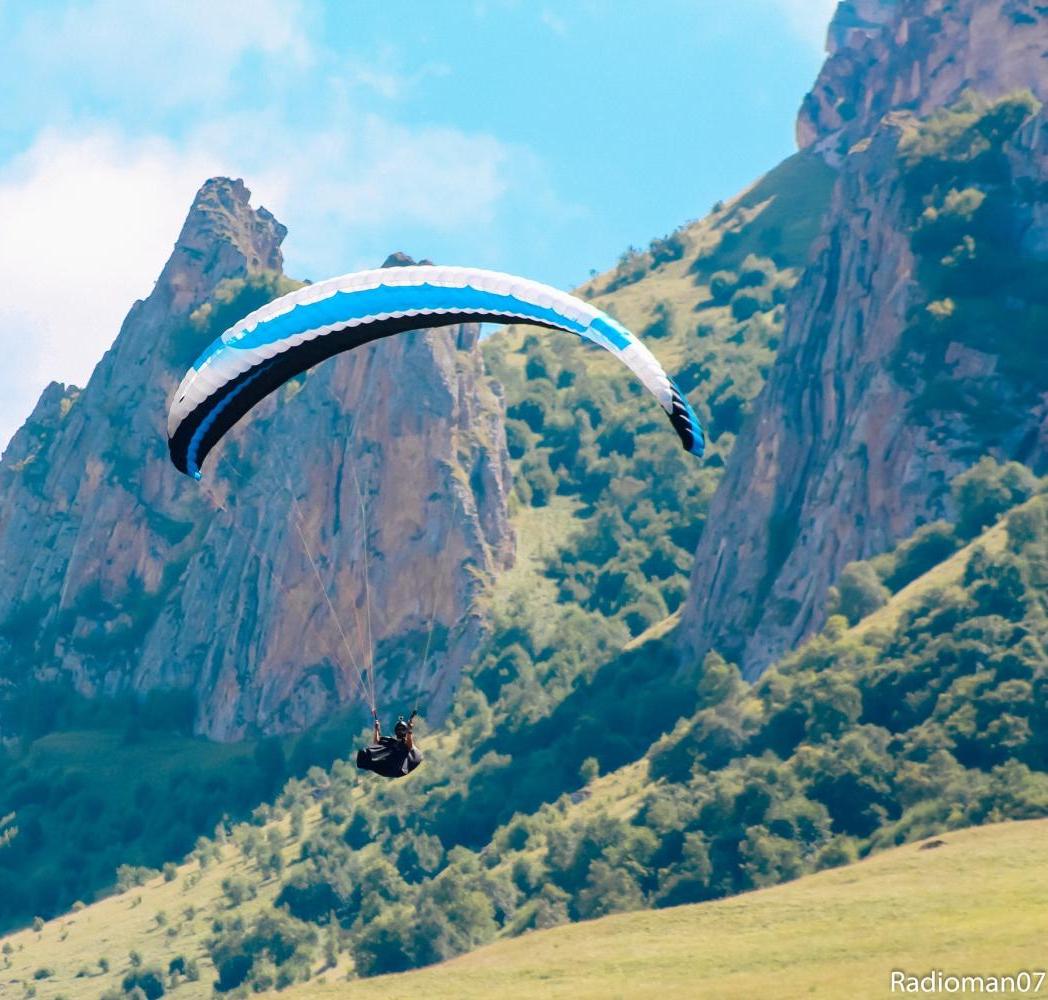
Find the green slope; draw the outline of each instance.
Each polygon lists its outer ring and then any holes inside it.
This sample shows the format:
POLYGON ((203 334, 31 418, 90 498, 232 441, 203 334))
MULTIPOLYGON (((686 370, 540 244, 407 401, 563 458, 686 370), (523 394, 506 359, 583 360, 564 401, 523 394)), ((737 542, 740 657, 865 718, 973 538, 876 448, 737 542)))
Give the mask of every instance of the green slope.
POLYGON ((362 982, 308 983, 286 993, 297 1000, 332 997, 371 998, 407 995, 433 1000, 485 998, 641 998, 692 997, 715 998, 890 997, 890 975, 894 968, 921 975, 933 968, 960 973, 1008 973, 1044 967, 1044 900, 1048 891, 1048 820, 1036 820, 952 832, 939 839, 893 850, 848 867, 814 874, 791 883, 722 901, 621 915, 530 934, 496 944, 429 969, 362 982))
MULTIPOLYGON (((921 852, 911 847, 879 853, 860 864, 725 900, 658 911, 643 911, 516 938, 512 935, 532 904, 525 901, 494 946, 405 980, 433 996, 552 995, 562 988, 583 995, 614 995, 612 980, 630 996, 643 996, 646 986, 679 996, 693 974, 703 974, 703 995, 761 995, 776 974, 831 996, 855 969, 870 977, 868 995, 879 996, 881 970, 895 959, 902 968, 947 967, 955 954, 972 956, 965 969, 1007 969, 1035 962, 1036 955, 1023 959, 1025 924, 1017 923, 1014 941, 1005 941, 999 928, 987 932, 1003 908, 1027 918, 1015 874, 1040 867, 1035 849, 1048 827, 1040 821, 943 834, 949 850, 921 852), (980 866, 993 873, 1001 903, 983 893, 977 912, 959 906, 969 880, 988 886, 980 866), (911 937, 920 947, 904 950, 911 937)), ((346 820, 364 807, 395 815, 423 800, 427 781, 451 759, 462 734, 454 730, 426 738, 431 763, 376 804, 374 786, 360 784, 345 765, 290 785, 272 811, 258 815, 258 826, 241 825, 224 843, 210 847, 205 867, 197 859, 162 878, 5 940, 0 983, 17 990, 31 985, 40 997, 94 997, 119 985, 130 969, 130 952, 140 952, 144 966, 165 969, 177 957, 197 962, 200 978, 176 983, 178 997, 208 997, 216 974, 207 951, 219 925, 247 924, 270 909, 285 882, 307 871, 310 852, 330 852, 343 838, 346 820), (280 878, 261 871, 258 852, 244 850, 249 838, 279 841, 285 868, 280 878), (251 883, 255 898, 234 904, 222 886, 230 879, 251 883), (302 830, 293 833, 291 817, 297 807, 302 813, 302 830)), ((541 864, 556 839, 591 826, 615 827, 618 836, 658 820, 651 805, 710 796, 710 787, 652 780, 647 758, 598 778, 537 817, 519 817, 496 833, 485 877, 499 878, 525 863, 541 864)), ((873 615, 884 625, 907 618, 915 601, 928 603, 942 586, 954 587, 977 550, 999 552, 1017 514, 1043 510, 1043 497, 1022 504, 955 555, 932 567, 873 615)), ((964 823, 963 802, 1022 809, 1020 785, 992 790, 975 771, 956 773, 957 814, 928 817, 872 837, 870 849, 889 847, 892 834, 910 838, 964 823)), ((310 973, 343 981, 353 965, 345 950, 333 969, 323 970, 322 947, 315 948, 310 973)), ((672 618, 630 645, 637 654, 659 645, 661 632, 673 626, 672 618)), ((761 717, 760 688, 743 693, 744 716, 761 717)), ((794 654, 799 662, 827 655, 825 638, 794 654)), ((390 989, 387 978, 352 986, 363 997, 390 989)), ((792 877, 773 866, 756 875, 765 885, 792 877)), ((666 843, 685 822, 683 813, 659 834, 666 843)), ((840 864, 846 855, 838 852, 804 864, 840 864)), ((854 643, 863 633, 862 622, 837 642, 854 643)), ((789 818, 791 802, 784 800, 773 823, 789 818)), ((732 796, 740 791, 729 774, 724 789, 732 796)), ((650 769, 658 771, 660 746, 655 748, 650 769)), ((539 549, 546 543, 537 531, 529 539, 539 549)), ((797 691, 805 698, 805 681, 796 678, 797 691)), ((921 793, 931 807, 933 785, 921 793)), ((842 680, 856 666, 840 665, 842 680)), ((711 845, 718 831, 705 825, 711 845)), ((1042 890, 1031 881, 1030 899, 1042 890)), ((748 823, 767 822, 754 813, 748 823)), ((761 778, 750 768, 747 780, 761 778)))

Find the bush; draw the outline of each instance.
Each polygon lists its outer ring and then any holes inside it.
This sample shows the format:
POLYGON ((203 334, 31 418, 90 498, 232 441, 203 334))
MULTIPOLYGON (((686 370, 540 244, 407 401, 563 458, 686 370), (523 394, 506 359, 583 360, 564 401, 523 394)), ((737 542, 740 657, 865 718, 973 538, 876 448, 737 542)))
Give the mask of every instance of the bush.
POLYGON ((659 265, 678 260, 682 257, 686 248, 686 244, 681 230, 677 230, 663 238, 657 238, 651 241, 649 249, 654 265, 659 265))
POLYGON ((652 321, 641 331, 640 336, 642 340, 649 339, 662 339, 671 335, 673 331, 670 313, 665 303, 660 302, 654 308, 652 321))
POLYGON ((890 596, 890 592, 882 583, 870 563, 861 561, 847 564, 841 572, 836 588, 831 588, 830 607, 830 614, 841 614, 853 625, 885 604, 890 596))
POLYGON ((963 538, 971 538, 1011 508, 1031 497, 1037 490, 1037 481, 1030 469, 1016 462, 1000 463, 985 455, 977 464, 954 479, 951 485, 951 496, 958 510, 958 531, 963 538))
POLYGON ((165 990, 162 970, 155 968, 139 969, 126 975, 122 981, 122 987, 125 993, 130 993, 137 988, 142 992, 147 1000, 157 1000, 164 995, 165 990))
POLYGON ((143 866, 121 865, 117 870, 117 888, 119 892, 124 892, 134 887, 139 887, 144 885, 149 881, 160 874, 157 870, 143 866))
POLYGON ((222 889, 231 907, 235 907, 250 899, 256 898, 257 890, 253 883, 248 879, 242 876, 232 876, 224 879, 222 883, 222 889))
POLYGON ((1009 545, 1012 551, 1019 552, 1027 545, 1043 537, 1048 536, 1048 503, 1043 497, 1029 506, 1011 512, 1007 519, 1007 530, 1009 545))
POLYGON ((242 985, 249 978, 257 959, 263 964, 271 962, 280 972, 277 982, 285 985, 307 975, 317 937, 315 929, 284 914, 262 913, 248 930, 234 930, 209 942, 209 950, 218 975, 214 988, 219 992, 227 992, 242 985))
POLYGON ((750 319, 755 313, 772 308, 773 302, 772 295, 767 288, 740 288, 731 296, 731 312, 734 319, 740 322, 750 319))
POLYGON ((605 290, 609 293, 627 285, 637 282, 647 274, 653 261, 650 255, 634 247, 629 247, 620 257, 614 273, 605 290))
POLYGON ((551 470, 546 455, 542 452, 534 452, 525 456, 521 464, 521 474, 530 488, 532 506, 539 507, 547 506, 555 494, 558 482, 551 470))
POLYGON ((961 543, 953 527, 945 521, 937 521, 920 528, 907 540, 898 546, 883 575, 883 582, 892 592, 896 592, 947 558, 960 547, 961 543))
POLYGON ((709 285, 711 298, 717 305, 724 305, 729 302, 738 285, 738 276, 735 272, 723 270, 714 273, 711 277, 709 285))
POLYGON ((751 288, 766 285, 774 278, 777 270, 773 261, 768 258, 758 256, 750 253, 743 261, 740 267, 737 288, 751 288))

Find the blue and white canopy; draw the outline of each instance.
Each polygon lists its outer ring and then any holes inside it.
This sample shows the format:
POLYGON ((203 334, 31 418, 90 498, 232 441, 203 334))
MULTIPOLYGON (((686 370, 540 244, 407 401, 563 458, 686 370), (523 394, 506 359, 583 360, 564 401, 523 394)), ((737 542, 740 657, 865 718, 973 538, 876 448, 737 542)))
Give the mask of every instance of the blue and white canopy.
POLYGON ((614 354, 637 376, 667 414, 687 451, 699 456, 704 452, 704 432, 689 403, 649 350, 613 318, 574 296, 536 282, 488 270, 450 266, 416 265, 356 272, 304 287, 272 301, 229 328, 201 354, 178 387, 169 411, 168 435, 171 458, 178 470, 198 478, 205 456, 248 410, 290 379, 330 356, 400 332, 470 322, 527 323, 576 334, 614 354))

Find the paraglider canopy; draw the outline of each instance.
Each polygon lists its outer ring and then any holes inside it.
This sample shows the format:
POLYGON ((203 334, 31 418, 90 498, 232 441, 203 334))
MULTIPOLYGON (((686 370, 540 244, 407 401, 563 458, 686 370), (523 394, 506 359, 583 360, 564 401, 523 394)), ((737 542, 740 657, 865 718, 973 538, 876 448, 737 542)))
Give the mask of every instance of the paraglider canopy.
POLYGON ((199 479, 204 458, 230 428, 257 403, 292 378, 326 358, 398 332, 471 322, 526 323, 572 333, 609 351, 634 373, 666 413, 686 450, 700 457, 706 444, 701 424, 682 392, 651 353, 632 333, 604 312, 571 295, 539 283, 493 271, 463 267, 412 265, 352 273, 298 289, 273 301, 240 320, 209 345, 196 360, 177 389, 169 411, 168 442, 172 461, 179 470, 199 479))

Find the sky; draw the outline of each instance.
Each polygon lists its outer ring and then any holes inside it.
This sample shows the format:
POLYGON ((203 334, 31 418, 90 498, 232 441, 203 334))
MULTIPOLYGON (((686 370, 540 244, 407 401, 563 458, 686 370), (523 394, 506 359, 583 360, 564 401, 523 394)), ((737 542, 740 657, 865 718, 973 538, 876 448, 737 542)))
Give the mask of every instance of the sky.
POLYGON ((506 270, 567 288, 612 265, 620 254, 703 214, 794 151, 795 112, 818 71, 834 0, 442 0, 329 0, 82 0, 75 2, 0 0, 0 209, 0 448, 4 447, 50 380, 84 385, 134 300, 149 295, 199 186, 211 175, 243 177, 254 198, 290 228, 284 247, 287 273, 314 280, 381 263, 394 249, 438 261, 506 270))

